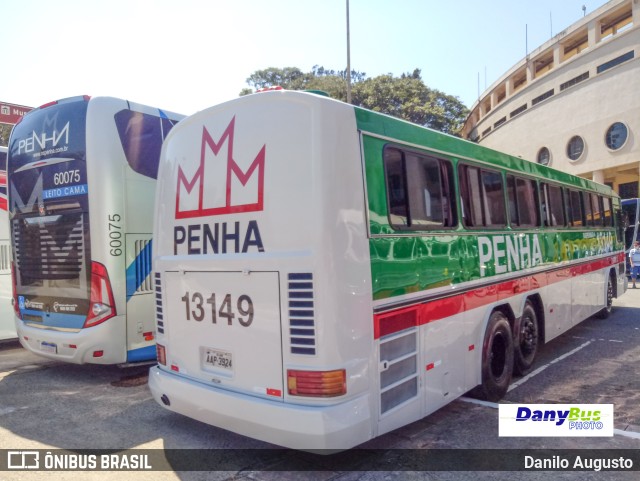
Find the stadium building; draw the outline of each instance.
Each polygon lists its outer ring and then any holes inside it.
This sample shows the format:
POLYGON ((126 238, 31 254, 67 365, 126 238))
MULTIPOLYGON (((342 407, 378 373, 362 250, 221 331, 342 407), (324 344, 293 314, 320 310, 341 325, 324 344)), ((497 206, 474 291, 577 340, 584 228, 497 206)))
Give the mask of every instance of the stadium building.
POLYGON ((484 145, 612 186, 623 198, 638 197, 640 168, 640 0, 612 0, 564 30, 516 64, 488 89, 473 106, 463 128, 463 136, 484 145))

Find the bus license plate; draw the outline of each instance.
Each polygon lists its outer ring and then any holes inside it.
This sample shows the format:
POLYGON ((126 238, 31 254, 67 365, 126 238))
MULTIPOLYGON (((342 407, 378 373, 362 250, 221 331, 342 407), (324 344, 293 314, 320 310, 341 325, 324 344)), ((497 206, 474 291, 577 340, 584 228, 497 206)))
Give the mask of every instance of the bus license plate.
POLYGON ((44 352, 55 354, 57 353, 57 346, 55 343, 51 343, 43 341, 40 344, 40 350, 44 352))
POLYGON ((203 348, 203 365, 206 367, 218 369, 223 369, 229 371, 233 371, 232 352, 223 351, 209 348, 203 348))

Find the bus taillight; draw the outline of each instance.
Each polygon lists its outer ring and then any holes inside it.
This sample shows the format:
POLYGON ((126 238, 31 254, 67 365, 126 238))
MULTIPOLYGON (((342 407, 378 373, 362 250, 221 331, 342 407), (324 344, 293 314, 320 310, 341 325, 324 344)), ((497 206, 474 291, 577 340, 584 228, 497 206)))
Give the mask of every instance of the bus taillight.
POLYGON ((15 263, 13 261, 11 264, 12 294, 12 301, 15 313, 18 318, 22 319, 18 300, 17 295, 17 284, 15 267, 15 263))
POLYGON ((115 303, 111 286, 106 268, 102 264, 92 261, 90 307, 84 327, 90 327, 99 324, 116 315, 115 303))
POLYGON ((164 346, 160 344, 156 344, 157 360, 159 364, 167 366, 166 365, 166 351, 165 346, 164 346))
POLYGON ((344 369, 329 371, 315 371, 287 370, 287 376, 288 392, 290 395, 315 397, 331 397, 340 396, 346 394, 346 371, 344 369))

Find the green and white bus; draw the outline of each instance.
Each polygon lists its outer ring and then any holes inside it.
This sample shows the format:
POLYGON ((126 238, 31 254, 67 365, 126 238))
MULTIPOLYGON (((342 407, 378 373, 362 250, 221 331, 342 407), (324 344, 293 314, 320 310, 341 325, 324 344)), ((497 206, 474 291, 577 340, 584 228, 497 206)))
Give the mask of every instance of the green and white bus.
POLYGON ((594 314, 609 315, 613 298, 625 293, 623 244, 615 222, 621 201, 610 188, 412 124, 311 93, 274 91, 239 98, 187 117, 170 132, 163 145, 158 177, 153 250, 157 314, 158 365, 150 370, 150 387, 156 401, 170 410, 231 431, 279 445, 305 450, 346 449, 423 417, 474 388, 482 398, 498 401, 506 392, 514 371, 520 375, 532 369, 539 347, 594 314))

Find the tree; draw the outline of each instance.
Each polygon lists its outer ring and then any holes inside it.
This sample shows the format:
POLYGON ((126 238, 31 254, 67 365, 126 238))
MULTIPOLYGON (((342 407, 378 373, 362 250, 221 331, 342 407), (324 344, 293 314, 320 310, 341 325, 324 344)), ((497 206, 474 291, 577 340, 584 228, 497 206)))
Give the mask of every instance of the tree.
POLYGON ((13 127, 13 125, 0 123, 0 146, 8 146, 9 137, 13 127))
MULTIPOLYGON (((430 88, 424 84, 419 68, 410 73, 404 73, 399 77, 395 77, 391 74, 382 75, 372 78, 366 78, 366 74, 362 72, 352 71, 352 104, 400 118, 447 133, 458 135, 469 110, 458 98, 430 88)), ((315 65, 310 72, 306 73, 297 68, 270 68, 254 72, 247 80, 248 84, 257 90, 278 85, 290 90, 321 90, 326 92, 333 98, 346 102, 346 71, 328 70, 321 66, 315 65)), ((246 95, 255 91, 245 88, 239 94, 246 95)))

